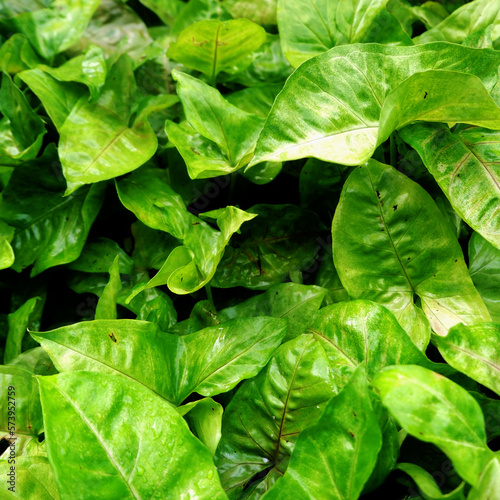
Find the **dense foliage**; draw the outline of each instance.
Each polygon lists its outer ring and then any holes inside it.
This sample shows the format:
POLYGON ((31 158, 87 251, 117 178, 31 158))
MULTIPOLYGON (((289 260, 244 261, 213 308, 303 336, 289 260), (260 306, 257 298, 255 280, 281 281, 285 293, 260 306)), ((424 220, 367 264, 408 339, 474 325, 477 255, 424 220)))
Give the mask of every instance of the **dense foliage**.
POLYGON ((481 500, 500 499, 500 189, 500 0, 436 0, 189 0, 0 0, 0 260, 1 412, 0 499, 116 499, 353 500, 359 498, 481 500))

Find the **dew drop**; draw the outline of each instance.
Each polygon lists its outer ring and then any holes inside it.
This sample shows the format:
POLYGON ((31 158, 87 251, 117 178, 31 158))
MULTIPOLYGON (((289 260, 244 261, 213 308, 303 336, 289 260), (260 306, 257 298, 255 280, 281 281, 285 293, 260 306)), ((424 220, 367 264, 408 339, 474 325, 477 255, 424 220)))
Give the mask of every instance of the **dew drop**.
POLYGON ((137 469, 137 474, 138 476, 142 476, 144 473, 144 468, 142 466, 138 466, 137 469))

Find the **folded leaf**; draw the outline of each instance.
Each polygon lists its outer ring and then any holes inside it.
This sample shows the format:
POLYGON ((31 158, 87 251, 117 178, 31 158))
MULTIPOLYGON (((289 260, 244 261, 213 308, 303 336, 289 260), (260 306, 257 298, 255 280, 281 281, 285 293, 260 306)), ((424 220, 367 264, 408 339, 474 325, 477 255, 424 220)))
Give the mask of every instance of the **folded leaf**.
POLYGON ((20 499, 35 498, 38 500, 60 500, 60 496, 58 490, 53 470, 47 458, 39 456, 20 456, 15 458, 15 479, 11 480, 8 474, 11 470, 11 465, 7 459, 0 462, 0 474, 8 480, 2 482, 3 497, 6 498, 20 499))
POLYGON ((478 404, 466 390, 448 379, 423 367, 408 365, 387 367, 375 377, 372 383, 379 393, 383 403, 406 431, 422 441, 431 442, 439 448, 451 459, 458 474, 470 484, 474 486, 478 481, 481 472, 495 454, 487 447, 483 413, 478 404))
POLYGON ((177 41, 171 44, 168 51, 168 56, 190 68, 196 69, 209 77, 214 83, 219 72, 224 71, 230 73, 235 73, 242 70, 252 62, 251 54, 259 48, 266 40, 266 34, 264 29, 247 19, 237 19, 224 22, 217 20, 206 20, 197 22, 189 26, 179 34, 177 41))
POLYGON ((15 254, 15 261, 12 268, 19 272, 28 266, 34 264, 31 275, 34 276, 51 267, 67 263, 77 259, 81 252, 92 224, 100 209, 103 200, 105 185, 97 185, 84 189, 67 197, 63 197, 64 184, 54 147, 49 146, 41 158, 30 162, 15 170, 6 189, 2 193, 0 204, 0 219, 15 228, 15 234, 11 244, 15 254))
POLYGON ((157 394, 178 405, 193 391, 209 397, 229 390, 242 380, 256 375, 268 360, 285 335, 286 321, 279 319, 261 317, 248 319, 234 320, 182 337, 161 332, 155 324, 134 320, 105 320, 82 322, 48 332, 31 334, 46 350, 60 372, 79 370, 96 371, 108 374, 122 374, 137 381, 157 394))
POLYGON ((244 222, 253 219, 256 215, 247 213, 231 206, 203 215, 216 218, 220 231, 215 230, 208 224, 188 211, 181 197, 166 183, 164 171, 157 169, 142 169, 129 177, 119 181, 117 185, 118 194, 125 207, 130 210, 145 224, 154 229, 165 231, 181 242, 182 246, 176 247, 170 254, 160 270, 147 284, 136 290, 137 294, 142 289, 166 284, 176 294, 187 294, 199 289, 209 282, 216 270, 227 244, 233 233, 237 231, 244 222))
POLYGON ((210 398, 205 398, 186 404, 177 408, 178 413, 183 416, 190 426, 191 429, 200 440, 210 451, 212 455, 214 455, 221 436, 221 432, 223 408, 219 403, 210 398))
POLYGON ((145 499, 157 494, 162 497, 170 496, 180 498, 189 495, 208 500, 225 498, 217 473, 208 450, 190 432, 186 423, 171 405, 138 384, 121 376, 81 371, 54 376, 38 378, 43 408, 48 457, 55 472, 58 489, 63 498, 86 498, 91 480, 93 495, 125 499, 145 499))
POLYGON ((328 401, 337 391, 336 384, 328 365, 328 360, 319 342, 310 335, 301 335, 293 340, 284 344, 277 349, 266 368, 256 377, 244 383, 230 402, 223 417, 223 434, 215 459, 221 478, 222 484, 230 498, 237 498, 255 474, 268 472, 259 489, 259 493, 264 494, 286 470, 298 434, 318 420, 328 401))
POLYGON ((259 139, 251 165, 264 161, 281 161, 297 159, 311 156, 326 161, 349 165, 357 165, 369 159, 378 145, 385 141, 393 130, 415 120, 450 122, 459 121, 500 129, 500 110, 488 94, 498 78, 497 72, 500 56, 496 51, 483 49, 479 58, 477 50, 447 43, 433 43, 412 47, 395 47, 373 44, 364 44, 336 47, 300 66, 288 80, 275 102, 259 139), (447 71, 452 84, 442 86, 443 71, 447 71), (469 105, 473 106, 473 114, 468 113, 469 105))
POLYGON ((345 183, 332 225, 333 247, 333 256, 342 283, 351 297, 371 300, 381 303, 390 309, 418 347, 422 349, 427 345, 430 336, 428 321, 436 333, 443 335, 457 323, 473 324, 490 320, 488 312, 470 278, 461 249, 450 228, 429 194, 420 186, 392 167, 371 160, 353 172, 345 183), (413 303, 417 295, 420 299, 426 318, 419 307, 413 303))
POLYGON ((8 364, 20 354, 22 350, 22 343, 24 336, 27 332, 30 321, 38 301, 42 300, 38 297, 32 297, 14 312, 8 315, 8 325, 9 327, 5 347, 3 363, 8 364))
POLYGON ((500 324, 490 323, 468 327, 460 323, 452 328, 445 337, 436 336, 435 341, 443 358, 453 367, 500 395, 500 357, 498 349, 500 342, 500 324))
POLYGON ((120 270, 119 263, 120 255, 116 255, 112 265, 109 269, 109 281, 104 289, 100 298, 97 304, 95 316, 95 320, 106 319, 117 319, 117 314, 116 308, 117 302, 117 295, 122 286, 120 276, 120 270))
POLYGON ((349 382, 339 394, 330 400, 318 422, 303 431, 298 438, 286 473, 264 497, 265 500, 278 499, 283 500, 293 498, 299 500, 354 500, 358 498, 375 465, 382 442, 382 438, 377 419, 372 406, 370 392, 363 367, 359 367, 354 373, 349 382))
POLYGON ((493 321, 500 322, 500 249, 496 248, 478 234, 474 232, 469 241, 469 247, 468 251, 469 257, 469 270, 471 278, 476 288, 480 294, 490 314, 493 321))
MULTIPOLYGON (((498 206, 500 202, 500 173, 496 159, 500 151, 500 133, 480 127, 469 127, 452 133, 446 125, 418 123, 404 128, 400 134, 403 139, 416 149, 426 166, 434 177, 458 214, 464 221, 496 247, 500 249, 500 218, 498 214, 498 206)), ((471 107, 467 106, 468 112, 472 112, 471 107)))
POLYGON ((178 82, 177 91, 182 103, 187 120, 194 131, 190 133, 183 128, 167 120, 166 131, 170 141, 176 146, 186 162, 191 179, 211 177, 232 172, 246 165, 250 158, 263 125, 263 119, 253 114, 249 114, 226 101, 218 91, 197 79, 186 74, 174 71, 173 76, 178 82))
POLYGON ((417 465, 409 463, 399 463, 397 469, 401 470, 410 476, 414 481, 418 487, 422 495, 425 500, 466 500, 463 491, 465 484, 464 482, 453 491, 447 494, 443 494, 437 485, 432 475, 417 465))
POLYGON ((283 51, 292 65, 296 67, 312 57, 336 46, 356 43, 411 44, 411 40, 399 22, 386 8, 389 0, 378 0, 374 1, 364 0, 278 0, 278 27, 280 32, 283 51))

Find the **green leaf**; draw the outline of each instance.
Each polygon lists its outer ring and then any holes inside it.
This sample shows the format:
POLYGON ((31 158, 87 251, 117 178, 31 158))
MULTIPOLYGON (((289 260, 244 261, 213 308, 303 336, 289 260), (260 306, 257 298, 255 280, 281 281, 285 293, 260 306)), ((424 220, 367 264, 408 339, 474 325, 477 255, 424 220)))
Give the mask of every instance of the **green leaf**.
POLYGON ((252 219, 256 216, 230 206, 211 213, 206 213, 203 217, 216 218, 220 231, 215 230, 207 223, 188 212, 182 199, 164 180, 164 171, 157 169, 142 169, 129 177, 119 181, 117 185, 118 194, 125 207, 130 210, 145 224, 152 228, 164 231, 170 234, 182 243, 171 252, 159 272, 147 283, 146 288, 167 284, 171 291, 178 294, 186 294, 198 290, 210 281, 222 257, 225 248, 233 233, 237 231, 244 222, 252 219))
POLYGON ((267 40, 253 55, 252 62, 246 69, 233 75, 227 74, 221 74, 218 78, 222 81, 235 82, 250 87, 259 87, 263 85, 274 84, 280 84, 280 89, 288 77, 293 72, 293 68, 289 63, 282 52, 279 35, 272 35, 267 32, 267 40))
POLYGON ((8 363, 8 365, 23 369, 36 375, 49 375, 56 374, 57 372, 50 358, 46 352, 41 346, 25 351, 8 363))
POLYGON ((428 321, 436 333, 444 336, 449 328, 458 323, 472 324, 490 320, 488 312, 469 276, 461 249, 450 228, 429 194, 420 186, 392 167, 371 160, 353 172, 345 183, 332 225, 333 245, 333 257, 342 283, 351 297, 371 300, 381 303, 390 309, 418 347, 422 349, 428 344, 430 334, 428 321), (414 301, 416 297, 420 299, 426 318, 414 301))
POLYGON ((108 283, 104 289, 100 298, 97 304, 95 316, 95 320, 104 320, 108 319, 112 320, 117 318, 117 313, 116 309, 117 301, 117 296, 122 286, 120 276, 120 270, 119 263, 120 255, 116 255, 112 265, 109 269, 110 278, 108 283))
POLYGON ((217 473, 208 450, 190 432, 186 423, 172 406, 136 383, 119 376, 87 372, 77 372, 38 378, 43 408, 48 457, 55 473, 59 491, 63 498, 88 498, 89 480, 92 484, 92 494, 101 497, 136 499, 171 496, 179 499, 188 494, 201 499, 225 499, 217 473))
POLYGON ((15 260, 15 256, 11 244, 15 232, 14 228, 0 220, 0 270, 8 268, 12 266, 15 260))
POLYGON ((2 13, 4 17, 0 19, 0 23, 25 35, 40 55, 48 59, 67 49, 79 40, 94 12, 98 6, 101 0, 55 0, 45 8, 39 8, 41 3, 37 2, 25 9, 14 10, 7 6, 2 13))
POLYGON ((46 132, 43 122, 36 114, 31 107, 24 95, 14 83, 8 74, 4 73, 2 76, 2 81, 0 91, 0 112, 4 115, 0 122, 0 162, 5 165, 15 164, 19 160, 28 160, 36 157, 42 145, 43 137, 46 132))
POLYGON ((82 185, 113 178, 136 169, 150 159, 157 149, 157 138, 145 116, 131 122, 133 110, 132 105, 136 90, 135 80, 133 76, 132 60, 127 56, 122 56, 111 68, 98 100, 94 103, 89 103, 86 97, 81 98, 65 120, 60 130, 59 154, 67 184, 66 196, 82 185))
POLYGON ((413 39, 414 44, 421 44, 436 41, 447 41, 457 43, 461 43, 470 35, 480 30, 492 25, 492 31, 491 35, 493 40, 497 40, 500 36, 500 2, 497 0, 477 0, 469 3, 459 8, 441 22, 421 35, 413 39))
POLYGON ((259 493, 263 493, 273 485, 277 478, 285 472, 298 434, 318 420, 328 401, 337 391, 336 385, 329 368, 327 357, 319 342, 310 335, 301 335, 277 349, 266 368, 256 377, 244 383, 230 402, 223 417, 223 434, 215 459, 221 478, 222 484, 230 498, 237 498, 255 474, 268 471, 259 493))
POLYGON ((266 34, 264 29, 256 24, 246 19, 237 19, 223 22, 218 20, 206 20, 197 22, 188 27, 179 34, 177 41, 170 45, 167 56, 191 68, 196 69, 209 77, 213 83, 221 71, 236 73, 243 69, 251 63, 251 55, 266 41, 266 34))
POLYGON ((210 451, 213 457, 217 448, 221 435, 223 408, 219 403, 210 398, 205 398, 186 404, 177 408, 180 415, 184 416, 191 429, 200 440, 210 451))
POLYGON ((358 165, 371 157, 378 145, 385 141, 393 130, 415 120, 468 123, 500 129, 500 110, 487 93, 498 80, 497 69, 500 62, 500 55, 495 51, 483 49, 479 58, 477 50, 447 43, 434 43, 411 47, 395 47, 373 44, 360 44, 337 47, 302 64, 287 81, 282 92, 278 95, 259 139, 251 165, 264 161, 284 161, 312 156, 321 160, 348 165, 358 165), (444 87, 443 77, 449 78, 444 87))
POLYGON ((32 67, 41 62, 25 36, 21 34, 13 34, 0 46, 0 61, 2 61, 0 70, 6 73, 14 74, 32 67))
POLYGON ((333 47, 340 45, 359 43, 403 44, 411 46, 411 40, 399 22, 386 8, 388 0, 378 0, 374 1, 364 0, 278 0, 278 23, 284 55, 295 68, 312 57, 322 53, 333 47))
POLYGON ((268 25, 277 25, 277 0, 226 0, 224 4, 234 18, 244 18, 263 26, 268 25))
POLYGON ((328 357, 331 368, 339 380, 338 384, 343 385, 359 365, 364 362, 368 377, 372 378, 385 366, 400 364, 417 364, 428 365, 429 362, 423 353, 415 346, 410 337, 401 327, 393 315, 384 306, 365 300, 357 300, 350 302, 343 302, 325 307, 320 310, 308 331, 314 335, 322 345, 328 357))
POLYGON ((267 500, 275 499, 354 500, 358 498, 375 465, 382 442, 382 438, 377 419, 372 406, 370 392, 363 367, 359 367, 354 373, 349 382, 341 392, 330 400, 318 422, 303 431, 298 438, 286 473, 263 498, 267 500))
POLYGON ((180 0, 140 0, 141 3, 153 11, 164 23, 168 25, 172 25, 178 16, 187 5, 180 0))
POLYGON ((480 294, 490 314, 493 321, 500 322, 500 250, 496 248, 478 234, 474 232, 469 241, 469 247, 468 251, 469 257, 469 270, 471 278, 476 288, 480 294))
POLYGON ((272 353, 281 342, 286 332, 286 321, 279 319, 261 317, 257 318, 235 320, 182 337, 161 332, 155 324, 134 320, 105 320, 82 322, 48 332, 31 334, 47 351, 59 371, 89 370, 110 374, 119 373, 137 381, 157 394, 178 405, 193 391, 209 397, 229 390, 242 380, 256 375, 267 362, 272 353), (145 372, 144 366, 150 367, 145 372))
POLYGON ((100 184, 63 198, 64 184, 54 150, 50 145, 43 157, 15 170, 6 189, 2 193, 0 204, 0 219, 15 228, 15 234, 11 244, 15 254, 15 261, 12 268, 18 272, 34 263, 31 275, 34 276, 51 267, 73 261, 80 255, 91 226, 102 204, 105 186, 100 184))
POLYGON ((67 118, 77 103, 85 94, 84 90, 80 85, 73 83, 61 82, 40 69, 36 68, 20 72, 19 77, 41 101, 47 113, 59 132, 67 118))
POLYGON ((231 307, 227 307, 219 312, 216 318, 221 322, 236 318, 267 316, 287 319, 288 325, 286 341, 290 340, 305 332, 312 322, 323 301, 326 291, 322 288, 310 285, 304 285, 293 283, 282 283, 270 287, 267 291, 231 307))
POLYGON ((15 443, 15 458, 22 456, 30 445, 37 440, 43 426, 42 412, 37 384, 33 377, 31 372, 17 366, 0 366, 0 382, 4 396, 0 404, 0 434, 2 438, 15 443), (9 396, 15 400, 15 423, 9 417, 8 409, 12 411, 12 399, 8 400, 9 396), (15 437, 15 441, 10 441, 15 437))
POLYGON ((283 282, 289 277, 295 282, 302 283, 302 271, 309 268, 314 262, 315 253, 321 248, 321 236, 324 232, 324 226, 315 213, 292 205, 267 205, 263 204, 254 206, 246 212, 259 215, 256 220, 245 225, 242 229, 241 234, 233 238, 231 246, 226 251, 212 282, 213 286, 224 288, 235 286, 242 286, 253 289, 265 289, 272 285, 283 282))
POLYGON ((98 7, 87 26, 83 34, 75 44, 68 50, 73 55, 78 56, 92 46, 97 45, 105 51, 111 61, 115 60, 118 54, 127 54, 133 59, 135 68, 149 58, 150 52, 153 56, 158 53, 158 49, 153 42, 146 25, 136 12, 121 0, 101 0, 98 7))
POLYGON ((443 358, 453 367, 500 395, 500 359, 498 353, 498 346, 500 342, 500 324, 486 323, 481 325, 469 326, 459 324, 452 328, 445 337, 435 336, 435 341, 443 358))
POLYGON ((407 365, 387 367, 375 377, 372 383, 379 393, 383 403, 404 429, 410 434, 423 441, 432 443, 442 450, 451 459, 458 474, 470 484, 474 486, 478 481, 478 477, 494 454, 487 446, 483 414, 478 404, 466 390, 448 379, 423 367, 407 365))
POLYGON ((166 122, 166 131, 170 141, 175 145, 186 162, 191 179, 211 177, 232 172, 246 165, 250 158, 263 125, 263 119, 255 115, 241 110, 226 101, 218 91, 197 79, 183 73, 174 71, 173 76, 178 83, 177 91, 183 105, 185 114, 190 125, 194 130, 190 132, 170 121, 166 122))
POLYGON ((87 86, 91 94, 92 100, 96 100, 99 96, 101 89, 105 83, 107 72, 107 64, 104 51, 101 47, 95 46, 91 46, 81 55, 73 58, 56 68, 52 68, 46 65, 39 65, 38 68, 61 82, 76 82, 87 86))
POLYGON ((102 237, 91 241, 87 241, 78 259, 70 263, 66 268, 87 273, 108 273, 109 269, 114 263, 116 256, 118 256, 118 261, 121 272, 128 274, 132 274, 134 267, 134 261, 122 249, 114 240, 102 237))
POLYGON ((467 498, 469 500, 494 500, 495 497, 500 489, 500 459, 495 456, 487 465, 481 475, 478 483, 475 487, 471 489, 467 498))
POLYGON ((21 500, 31 498, 39 500, 59 500, 60 498, 53 470, 47 458, 39 456, 18 456, 15 461, 15 465, 10 465, 7 459, 0 462, 0 475, 8 480, 2 482, 3 498, 9 498, 21 500), (15 473, 14 480, 7 474, 12 471, 12 467, 14 467, 15 473))
POLYGON ((426 500, 466 500, 463 491, 465 484, 463 481, 458 488, 447 494, 443 494, 437 485, 432 475, 417 465, 409 463, 401 463, 397 465, 397 469, 401 470, 410 476, 417 485, 423 498, 426 500))
POLYGON ((500 249, 500 224, 496 212, 500 198, 500 177, 495 160, 500 150, 500 133, 479 127, 468 127, 453 133, 443 124, 423 124, 410 125, 399 132, 403 139, 416 149, 429 171, 434 177, 456 211, 462 219, 491 243, 500 249))
POLYGON ((3 364, 8 364, 22 352, 22 342, 25 334, 31 321, 31 316, 32 316, 38 301, 42 299, 38 297, 32 297, 14 312, 8 315, 8 324, 9 328, 5 346, 4 357, 3 364))

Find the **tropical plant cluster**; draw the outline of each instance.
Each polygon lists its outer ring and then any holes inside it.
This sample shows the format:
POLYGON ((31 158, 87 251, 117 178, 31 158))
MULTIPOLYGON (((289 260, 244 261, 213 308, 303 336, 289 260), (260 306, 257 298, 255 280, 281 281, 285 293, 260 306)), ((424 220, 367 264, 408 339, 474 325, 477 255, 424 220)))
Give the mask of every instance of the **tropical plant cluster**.
POLYGON ((29 500, 146 499, 315 500, 396 499, 499 500, 500 491, 500 0, 188 0, 0 0, 0 327, 1 385, 0 498, 29 500))

